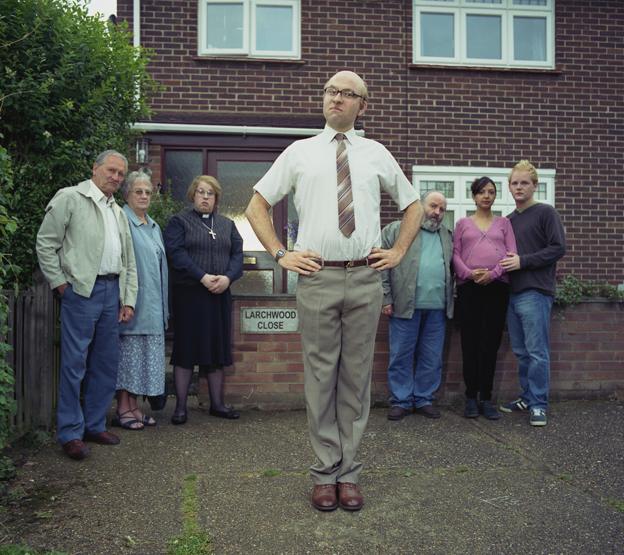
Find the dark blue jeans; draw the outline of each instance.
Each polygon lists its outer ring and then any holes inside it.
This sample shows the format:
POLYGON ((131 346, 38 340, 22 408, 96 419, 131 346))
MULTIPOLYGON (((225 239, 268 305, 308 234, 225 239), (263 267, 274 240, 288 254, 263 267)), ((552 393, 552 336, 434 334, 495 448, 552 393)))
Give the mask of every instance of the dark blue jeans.
POLYGON ((440 387, 443 349, 445 337, 446 323, 445 310, 415 310, 411 319, 391 317, 389 323, 389 343, 390 351, 388 371, 388 384, 390 392, 390 402, 392 406, 400 406, 406 409, 417 408, 432 404, 435 391, 440 387))
POLYGON ((106 416, 115 392, 119 353, 119 281, 97 279, 89 299, 75 293, 70 284, 65 290, 61 300, 61 361, 57 419, 57 437, 61 445, 73 439, 82 439, 85 432, 99 433, 106 430, 106 416), (83 406, 80 402, 81 384, 83 393, 83 406))

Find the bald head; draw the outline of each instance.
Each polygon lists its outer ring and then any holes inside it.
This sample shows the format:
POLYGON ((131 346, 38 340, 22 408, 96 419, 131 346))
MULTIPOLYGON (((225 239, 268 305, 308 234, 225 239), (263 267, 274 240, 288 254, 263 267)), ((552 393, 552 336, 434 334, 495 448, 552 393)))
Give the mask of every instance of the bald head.
POLYGON ((367 86, 364 80, 356 73, 348 70, 338 72, 328 80, 325 84, 324 89, 333 84, 333 80, 348 80, 352 82, 355 86, 353 88, 354 92, 362 96, 366 101, 368 98, 368 93, 367 86))
POLYGON ((422 202, 424 213, 424 217, 422 227, 430 231, 437 231, 442 223, 446 211, 447 201, 443 193, 436 191, 429 191, 422 196, 422 202))

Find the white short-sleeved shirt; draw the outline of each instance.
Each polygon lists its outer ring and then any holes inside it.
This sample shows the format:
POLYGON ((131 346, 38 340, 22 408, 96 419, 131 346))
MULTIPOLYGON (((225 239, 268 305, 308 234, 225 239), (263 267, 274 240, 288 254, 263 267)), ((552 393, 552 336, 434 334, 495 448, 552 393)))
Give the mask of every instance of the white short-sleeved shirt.
POLYGON ((327 125, 320 135, 296 141, 283 152, 254 188, 272 207, 286 195, 292 194, 299 221, 298 232, 294 250, 315 250, 326 260, 353 260, 365 258, 373 247, 381 247, 380 210, 381 190, 388 192, 402 211, 418 199, 418 195, 394 158, 386 148, 378 142, 358 136, 353 129, 345 133, 347 140, 346 146, 351 177, 356 227, 350 239, 340 232, 338 225, 336 156, 337 143, 334 139, 337 132, 327 125))

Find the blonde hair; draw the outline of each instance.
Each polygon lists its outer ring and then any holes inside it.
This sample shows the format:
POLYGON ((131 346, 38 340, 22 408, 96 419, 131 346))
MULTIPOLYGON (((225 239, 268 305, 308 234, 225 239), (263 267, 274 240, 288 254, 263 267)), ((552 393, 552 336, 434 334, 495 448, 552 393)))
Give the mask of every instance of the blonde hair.
POLYGON ((515 171, 519 171, 528 172, 533 183, 536 184, 538 183, 538 174, 536 169, 534 165, 528 161, 529 160, 524 159, 515 164, 512 169, 509 175, 508 181, 511 181, 511 177, 515 171))
POLYGON ((194 201, 195 194, 198 187, 200 183, 205 183, 213 188, 215 195, 215 207, 218 203, 222 192, 222 188, 220 184, 216 178, 212 176, 206 175, 201 175, 194 178, 187 191, 186 196, 189 201, 192 202, 194 201))

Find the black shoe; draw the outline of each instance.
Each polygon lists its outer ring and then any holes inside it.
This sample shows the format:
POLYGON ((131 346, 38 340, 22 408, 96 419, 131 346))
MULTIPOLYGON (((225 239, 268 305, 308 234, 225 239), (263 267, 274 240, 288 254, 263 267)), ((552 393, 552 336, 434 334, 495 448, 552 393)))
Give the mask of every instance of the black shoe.
POLYGON ((501 414, 498 411, 496 407, 489 399, 480 403, 479 410, 484 417, 489 420, 497 420, 501 418, 501 414))
POLYGON ((230 407, 226 407, 226 411, 221 411, 216 409, 210 408, 209 414, 216 417, 227 419, 237 419, 240 417, 240 413, 236 411, 230 407))
POLYGON ((431 405, 425 405, 421 407, 414 408, 414 413, 419 414, 427 418, 433 419, 437 419, 441 417, 441 414, 439 410, 431 405))
POLYGON ((163 395, 152 396, 148 396, 147 399, 149 403, 152 410, 155 411, 159 411, 164 409, 166 405, 167 401, 167 395, 163 394, 163 395))
POLYGON ((465 403, 464 418, 477 418, 479 415, 479 406, 477 400, 472 398, 467 398, 465 403))
POLYGON ((182 425, 186 423, 187 421, 187 412, 179 414, 174 413, 171 418, 171 423, 175 425, 182 425))

